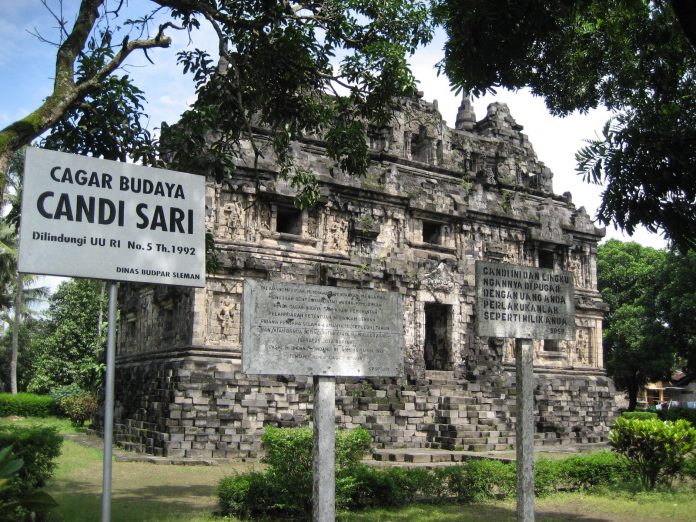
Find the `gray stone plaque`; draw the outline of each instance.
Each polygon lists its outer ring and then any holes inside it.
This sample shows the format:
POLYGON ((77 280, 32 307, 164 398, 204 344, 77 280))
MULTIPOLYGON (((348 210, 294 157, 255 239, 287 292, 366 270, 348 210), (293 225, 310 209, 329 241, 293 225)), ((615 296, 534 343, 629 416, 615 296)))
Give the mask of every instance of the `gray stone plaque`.
POLYGON ((403 374, 404 343, 403 310, 400 296, 394 293, 264 281, 245 280, 243 301, 243 334, 242 367, 246 374, 272 374, 334 376, 397 376, 403 374))
POLYGON ((476 261, 476 300, 477 334, 481 336, 507 338, 530 339, 575 340, 575 315, 573 277, 570 272, 508 264, 476 261))

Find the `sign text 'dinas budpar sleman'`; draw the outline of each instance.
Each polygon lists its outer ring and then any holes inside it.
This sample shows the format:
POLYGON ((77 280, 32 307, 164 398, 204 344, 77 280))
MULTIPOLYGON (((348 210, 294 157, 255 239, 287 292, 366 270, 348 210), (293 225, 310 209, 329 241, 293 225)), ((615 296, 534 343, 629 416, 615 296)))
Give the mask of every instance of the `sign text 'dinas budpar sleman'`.
POLYGON ((26 155, 20 238, 19 268, 21 272, 202 287, 205 283, 205 244, 204 213, 205 177, 35 148, 29 148, 26 155))
POLYGON ((477 334, 481 336, 508 338, 575 340, 575 318, 573 277, 570 272, 509 264, 476 261, 476 302, 477 334))

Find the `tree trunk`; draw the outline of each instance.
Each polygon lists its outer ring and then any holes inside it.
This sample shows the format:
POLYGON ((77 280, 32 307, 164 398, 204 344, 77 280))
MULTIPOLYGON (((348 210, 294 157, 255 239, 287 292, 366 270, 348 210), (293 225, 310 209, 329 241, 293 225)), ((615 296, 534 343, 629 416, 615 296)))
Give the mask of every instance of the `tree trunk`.
POLYGON ((13 395, 18 393, 17 384, 17 367, 19 343, 19 330, 21 326, 21 313, 23 286, 23 274, 18 272, 17 273, 17 278, 15 299, 14 308, 14 320, 12 336, 11 367, 11 373, 10 377, 11 381, 11 392, 13 395))
POLYGON ((638 387, 636 383, 632 383, 627 387, 628 399, 628 411, 635 411, 637 404, 638 387))
POLYGON ((100 292, 99 305, 98 329, 98 338, 101 339, 102 334, 103 312, 104 297, 105 295, 106 282, 102 281, 100 292))
POLYGON ((685 35, 696 51, 696 6, 692 0, 672 0, 671 4, 674 12, 683 30, 685 35))

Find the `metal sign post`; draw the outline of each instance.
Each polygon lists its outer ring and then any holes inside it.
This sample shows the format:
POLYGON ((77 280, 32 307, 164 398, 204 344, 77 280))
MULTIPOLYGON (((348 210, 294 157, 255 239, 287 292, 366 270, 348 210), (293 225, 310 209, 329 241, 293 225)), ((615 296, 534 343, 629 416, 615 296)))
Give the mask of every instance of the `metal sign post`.
POLYGON ((397 376, 403 374, 403 307, 399 294, 387 292, 265 281, 248 280, 244 284, 242 328, 243 332, 242 367, 244 373, 258 375, 277 374, 314 376, 313 450, 313 522, 331 522, 335 520, 335 388, 336 376, 397 376))
POLYGON ((314 438, 313 453, 313 515, 312 520, 316 522, 331 522, 335 520, 335 381, 335 377, 314 377, 314 389, 315 387, 313 434, 314 438))
POLYGON ((533 369, 533 345, 531 339, 516 339, 515 343, 516 373, 516 402, 517 406, 516 429, 517 496, 517 520, 521 522, 533 522, 535 518, 534 506, 535 502, 534 485, 534 411, 533 392, 534 388, 533 369))
POLYGON ((102 521, 110 522, 115 364, 117 280, 194 287, 205 287, 205 177, 201 176, 31 147, 26 151, 18 271, 26 273, 110 280, 104 418, 104 441, 102 521))
POLYGON ((102 522, 110 522, 111 518, 112 463, 113 429, 114 393, 115 371, 115 347, 117 296, 118 282, 109 282, 109 291, 108 326, 107 340, 105 393, 103 439, 104 448, 103 463, 102 522))
POLYGON ((478 336, 515 339, 517 409, 516 418, 517 504, 517 520, 523 522, 535 521, 534 502, 534 407, 533 339, 575 340, 575 317, 573 276, 569 272, 503 263, 476 261, 476 329, 478 336))

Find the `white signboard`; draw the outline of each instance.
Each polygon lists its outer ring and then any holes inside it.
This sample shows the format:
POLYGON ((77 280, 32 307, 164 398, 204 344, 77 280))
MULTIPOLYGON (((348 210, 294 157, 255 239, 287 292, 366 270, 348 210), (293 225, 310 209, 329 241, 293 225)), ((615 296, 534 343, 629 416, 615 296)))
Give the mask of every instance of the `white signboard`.
POLYGON ((476 300, 477 334, 481 336, 507 338, 532 339, 575 340, 575 318, 573 276, 570 272, 501 263, 495 263, 476 261, 476 300))
POLYGON ((243 371, 248 374, 271 374, 337 376, 397 376, 403 374, 404 348, 403 312, 400 295, 394 293, 321 286, 247 280, 244 287, 243 304, 243 339, 242 362, 243 371))
POLYGON ((20 235, 19 272, 201 287, 205 285, 205 240, 204 217, 205 177, 35 148, 29 148, 26 155, 20 235))

